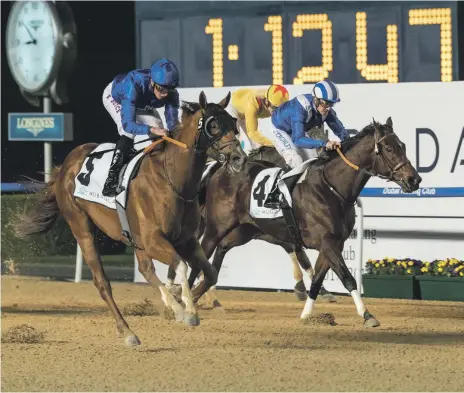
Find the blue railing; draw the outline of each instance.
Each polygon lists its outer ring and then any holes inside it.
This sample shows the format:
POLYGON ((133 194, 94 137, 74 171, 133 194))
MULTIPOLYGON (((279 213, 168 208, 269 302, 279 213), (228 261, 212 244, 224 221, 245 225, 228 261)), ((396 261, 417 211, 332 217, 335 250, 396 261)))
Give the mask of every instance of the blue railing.
MULTIPOLYGON (((402 192, 399 187, 379 187, 377 188, 366 188, 361 192, 360 197, 398 197, 411 198, 450 197, 464 197, 464 187, 424 187, 410 194, 402 192)), ((15 193, 34 192, 42 187, 33 184, 11 183, 1 183, 1 193, 15 193)))
POLYGON ((1 183, 1 193, 22 193, 33 192, 38 191, 41 187, 42 186, 34 184, 12 183, 1 183))

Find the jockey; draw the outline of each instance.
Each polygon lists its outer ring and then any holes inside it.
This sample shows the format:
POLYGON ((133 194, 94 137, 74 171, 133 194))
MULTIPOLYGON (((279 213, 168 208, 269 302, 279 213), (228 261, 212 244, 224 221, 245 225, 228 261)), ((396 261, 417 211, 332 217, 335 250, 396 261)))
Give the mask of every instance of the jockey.
POLYGON ((251 150, 262 145, 267 146, 273 146, 273 144, 268 138, 264 137, 258 129, 258 119, 266 118, 270 117, 273 110, 289 100, 289 94, 286 88, 280 85, 272 85, 266 89, 260 89, 244 88, 234 91, 231 98, 231 103, 227 110, 233 117, 237 119, 237 127, 240 133, 240 138, 243 150, 247 153, 251 150))
POLYGON ((303 160, 297 148, 310 149, 316 149, 322 147, 331 150, 340 147, 340 142, 335 140, 326 142, 321 140, 313 139, 306 136, 306 132, 315 127, 320 127, 323 123, 327 123, 336 136, 342 141, 348 136, 346 129, 337 117, 336 113, 332 108, 336 102, 340 101, 338 88, 331 80, 326 80, 316 83, 313 89, 313 94, 301 94, 276 109, 272 114, 272 130, 268 133, 276 148, 285 160, 290 169, 302 164, 303 160))
MULTIPOLYGON (((315 84, 311 94, 301 94, 276 109, 272 114, 272 128, 266 133, 275 144, 276 149, 286 161, 285 173, 298 166, 304 161, 298 149, 316 149, 324 147, 328 150, 332 150, 340 146, 340 141, 334 140, 324 141, 307 137, 306 132, 315 127, 319 127, 326 123, 341 141, 348 137, 348 133, 332 108, 336 103, 340 101, 338 87, 331 81, 327 79, 315 84)), ((264 205, 268 207, 275 207, 276 201, 271 200, 264 205)), ((317 150, 312 150, 306 155, 317 157, 317 150)), ((287 185, 291 193, 295 180, 287 185)))
POLYGON ((179 84, 179 71, 174 63, 166 59, 160 59, 151 65, 151 69, 137 69, 127 73, 119 74, 113 80, 105 89, 103 95, 103 103, 105 108, 109 113, 116 124, 121 137, 117 143, 108 175, 102 194, 106 196, 115 196, 119 172, 127 160, 128 155, 133 146, 133 141, 136 135, 148 135, 152 134, 162 136, 173 129, 178 124, 179 95, 176 89, 179 84), (165 129, 157 109, 164 106, 168 131, 165 129))

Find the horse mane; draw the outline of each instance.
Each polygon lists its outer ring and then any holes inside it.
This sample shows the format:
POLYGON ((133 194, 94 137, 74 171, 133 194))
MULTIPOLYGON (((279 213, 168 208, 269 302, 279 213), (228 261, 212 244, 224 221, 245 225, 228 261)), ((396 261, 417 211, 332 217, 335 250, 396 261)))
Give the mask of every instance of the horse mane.
POLYGON ((180 107, 181 111, 182 109, 182 114, 181 121, 173 128, 172 133, 172 137, 175 139, 178 134, 187 123, 188 125, 188 120, 198 112, 201 108, 200 104, 195 102, 183 101, 180 107))
MULTIPOLYGON (((359 132, 353 136, 346 139, 341 143, 341 150, 343 154, 347 154, 345 153, 354 146, 361 140, 365 137, 374 134, 376 124, 371 123, 366 126, 359 132)), ((330 150, 332 151, 327 151, 318 158, 315 162, 315 164, 325 164, 329 162, 335 158, 339 156, 336 150, 330 150)))

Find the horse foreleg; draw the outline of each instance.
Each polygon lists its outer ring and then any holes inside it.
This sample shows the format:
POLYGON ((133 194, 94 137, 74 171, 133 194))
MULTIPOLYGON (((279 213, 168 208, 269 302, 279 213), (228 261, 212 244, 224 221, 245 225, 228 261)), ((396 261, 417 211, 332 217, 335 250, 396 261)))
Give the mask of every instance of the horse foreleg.
POLYGON ((177 248, 177 251, 182 258, 187 261, 192 268, 192 275, 196 269, 196 271, 201 270, 204 274, 204 280, 199 283, 192 291, 193 301, 196 303, 201 296, 211 287, 217 283, 218 274, 214 267, 209 262, 202 247, 198 241, 198 239, 194 237, 189 240, 185 245, 180 248, 177 248))
POLYGON ((327 261, 322 253, 320 253, 316 262, 314 274, 312 277, 311 284, 309 292, 309 296, 307 297, 305 305, 301 315, 301 319, 305 319, 311 315, 313 310, 314 304, 316 300, 322 285, 322 283, 329 269, 329 266, 327 261))
POLYGON ((159 289, 163 301, 167 309, 168 310, 172 310, 174 312, 176 321, 180 322, 184 322, 184 311, 182 306, 177 302, 169 291, 165 286, 159 279, 156 274, 154 266, 151 258, 148 253, 142 250, 135 250, 137 256, 139 271, 150 284, 155 288, 159 289))
POLYGON ((196 308, 194 304, 191 290, 188 284, 187 273, 187 265, 184 261, 180 261, 176 270, 176 273, 180 276, 181 280, 182 294, 182 300, 185 305, 185 309, 184 320, 191 320, 191 325, 197 324, 199 321, 196 308))
POLYGON ((364 318, 364 327, 376 327, 381 325, 373 315, 369 313, 362 300, 359 292, 357 289, 356 281, 347 267, 342 255, 342 249, 343 247, 337 239, 335 239, 329 235, 324 237, 321 247, 320 255, 327 259, 329 266, 335 273, 343 284, 352 297, 359 315, 364 318))
POLYGON ((176 274, 176 267, 172 265, 169 265, 166 283, 165 282, 165 286, 173 296, 176 300, 178 303, 182 302, 182 300, 181 296, 182 290, 181 286, 178 285, 173 282, 175 282, 176 274))

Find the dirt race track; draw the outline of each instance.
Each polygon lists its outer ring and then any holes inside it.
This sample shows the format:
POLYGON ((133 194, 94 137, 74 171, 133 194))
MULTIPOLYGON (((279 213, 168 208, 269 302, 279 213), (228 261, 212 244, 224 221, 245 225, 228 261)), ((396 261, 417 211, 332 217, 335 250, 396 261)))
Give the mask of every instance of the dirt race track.
POLYGON ((205 308, 199 311, 201 325, 193 328, 164 319, 161 300, 151 287, 141 284, 113 283, 113 292, 120 308, 150 298, 162 316, 126 317, 129 325, 143 343, 135 348, 126 348, 117 334, 114 322, 91 282, 73 283, 4 276, 2 280, 2 332, 25 323, 46 334, 43 342, 36 344, 2 343, 2 391, 459 391, 464 389, 464 303, 365 299, 366 306, 381 321, 381 326, 371 330, 363 328, 361 318, 357 316, 351 298, 341 296, 335 304, 316 302, 315 313, 333 313, 338 325, 305 325, 298 320, 303 306, 291 293, 276 293, 233 291, 217 291, 227 311, 223 313, 205 308))

